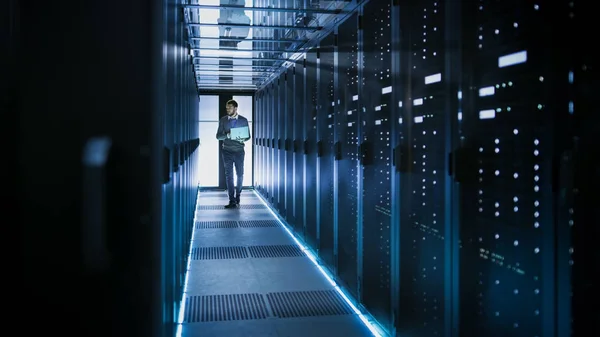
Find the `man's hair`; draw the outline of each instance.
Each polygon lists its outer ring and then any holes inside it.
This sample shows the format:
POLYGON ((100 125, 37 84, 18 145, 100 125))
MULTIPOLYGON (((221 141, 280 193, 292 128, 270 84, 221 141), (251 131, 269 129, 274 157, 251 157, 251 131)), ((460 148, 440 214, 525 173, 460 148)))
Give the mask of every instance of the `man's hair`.
POLYGON ((232 105, 237 108, 238 106, 238 105, 237 101, 236 101, 232 99, 228 101, 227 101, 226 105, 232 105))

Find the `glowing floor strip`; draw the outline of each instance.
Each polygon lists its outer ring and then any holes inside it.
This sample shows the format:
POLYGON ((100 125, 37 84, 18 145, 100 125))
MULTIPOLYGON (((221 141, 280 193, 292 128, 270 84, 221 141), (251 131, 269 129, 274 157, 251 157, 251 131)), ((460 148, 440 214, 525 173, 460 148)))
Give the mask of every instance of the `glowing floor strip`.
MULTIPOLYGON (((188 254, 187 263, 185 274, 183 293, 177 322, 177 326, 176 337, 182 337, 182 326, 184 319, 185 308, 187 297, 187 292, 189 272, 191 263, 191 257, 193 242, 195 231, 195 225, 192 228, 192 232, 190 246, 188 254)), ((196 224, 197 204, 200 198, 200 191, 198 191, 196 199, 197 201, 195 207, 193 225, 196 224)))
POLYGON ((304 245, 288 228, 280 219, 278 215, 274 212, 260 194, 255 191, 253 192, 267 208, 288 234, 303 251, 327 280, 341 296, 357 315, 365 325, 373 334, 373 336, 380 337, 388 336, 378 325, 373 318, 356 307, 354 303, 338 284, 334 280, 330 273, 326 270, 318 263, 317 259, 310 248, 304 245))

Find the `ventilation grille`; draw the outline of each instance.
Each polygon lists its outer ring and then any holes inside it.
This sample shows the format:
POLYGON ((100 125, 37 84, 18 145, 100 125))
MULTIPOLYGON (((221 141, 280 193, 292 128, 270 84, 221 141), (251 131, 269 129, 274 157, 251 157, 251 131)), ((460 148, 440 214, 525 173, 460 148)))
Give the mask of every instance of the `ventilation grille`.
MULTIPOLYGON (((198 205, 196 209, 200 211, 203 210, 217 210, 230 211, 234 209, 226 209, 224 206, 226 205, 198 205)), ((237 208, 233 208, 236 209, 267 209, 265 208, 267 207, 262 204, 242 204, 237 208)))
POLYGON ((266 206, 262 204, 242 204, 238 206, 242 209, 266 209, 266 206))
POLYGON ((191 296, 187 298, 184 319, 186 323, 201 322, 248 320, 266 319, 268 315, 267 307, 263 296, 259 294, 233 294, 229 295, 191 296))
POLYGON ((274 316, 281 318, 298 317, 324 316, 333 315, 345 315, 353 313, 351 309, 335 290, 324 290, 320 291, 311 291, 291 292, 271 293, 267 294, 267 298, 272 310, 274 316))
POLYGON ((239 259, 248 257, 248 253, 245 247, 194 247, 191 254, 193 260, 205 260, 228 259, 239 259))
POLYGON ((236 221, 199 221, 201 222, 197 222, 195 228, 198 229, 224 229, 237 228, 238 226, 236 221))
POLYGON ((197 205, 197 210, 229 210, 224 208, 224 205, 199 205, 198 207, 197 205))
POLYGON ((274 227, 278 227, 280 226, 278 221, 276 220, 253 220, 251 221, 241 221, 239 222, 239 226, 243 228, 259 228, 274 227))
POLYGON ((297 257, 306 256, 303 252, 298 246, 294 245, 269 245, 267 246, 252 246, 248 247, 249 252, 251 257, 256 258, 264 258, 287 257, 297 257))

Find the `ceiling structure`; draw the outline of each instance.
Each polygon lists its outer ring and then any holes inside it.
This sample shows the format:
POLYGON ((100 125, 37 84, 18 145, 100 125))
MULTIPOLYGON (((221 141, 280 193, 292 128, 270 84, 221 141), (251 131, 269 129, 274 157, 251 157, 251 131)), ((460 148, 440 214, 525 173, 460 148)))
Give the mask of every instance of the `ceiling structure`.
POLYGON ((188 39, 198 90, 246 90, 255 91, 267 84, 282 71, 304 56, 305 52, 318 44, 319 40, 333 30, 335 23, 356 9, 358 0, 330 1, 308 0, 191 0, 189 5, 184 5, 184 16, 188 39))

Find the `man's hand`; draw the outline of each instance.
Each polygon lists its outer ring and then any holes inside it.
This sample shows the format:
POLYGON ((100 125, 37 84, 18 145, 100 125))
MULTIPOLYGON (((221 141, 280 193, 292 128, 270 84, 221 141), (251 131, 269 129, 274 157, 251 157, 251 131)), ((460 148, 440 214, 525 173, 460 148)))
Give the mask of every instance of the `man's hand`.
POLYGON ((231 137, 230 132, 227 132, 226 137, 228 139, 232 138, 231 137))

